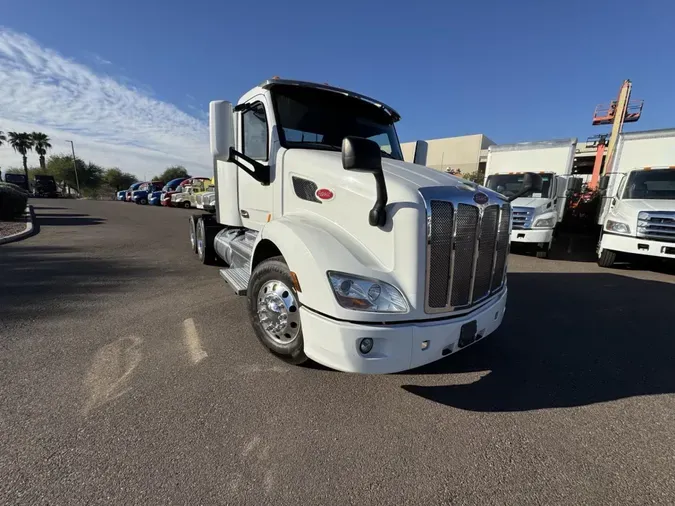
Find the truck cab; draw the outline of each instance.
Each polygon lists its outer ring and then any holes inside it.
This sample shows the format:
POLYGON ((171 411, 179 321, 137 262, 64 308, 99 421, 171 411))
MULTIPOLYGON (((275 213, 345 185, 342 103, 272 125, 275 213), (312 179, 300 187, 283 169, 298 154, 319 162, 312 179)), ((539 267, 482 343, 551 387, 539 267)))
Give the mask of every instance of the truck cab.
MULTIPOLYGON (((404 162, 394 124, 401 118, 394 109, 377 100, 343 89, 316 83, 273 79, 253 88, 234 105, 226 101, 210 102, 210 141, 215 170, 216 214, 196 214, 189 218, 191 246, 203 263, 221 263, 220 275, 238 295, 247 296, 251 324, 259 341, 274 355, 294 365, 310 359, 337 370, 366 373, 386 373, 409 369, 440 359, 490 335, 501 324, 506 304, 506 272, 511 216, 508 199, 494 191, 435 170, 404 162)), ((521 192, 541 191, 541 177, 531 173, 523 178, 521 192)))
POLYGON ((568 194, 581 188, 582 180, 571 176, 577 139, 569 139, 489 146, 488 151, 485 186, 509 198, 521 189, 525 171, 535 171, 541 176, 542 184, 540 191, 531 191, 512 201, 513 213, 513 222, 511 236, 512 243, 520 243, 533 245, 537 247, 536 256, 542 258, 548 257, 552 245, 556 227, 563 220, 568 194))
POLYGON ((54 177, 50 175, 35 175, 34 180, 34 187, 33 191, 35 196, 41 197, 45 197, 54 198, 58 196, 58 192, 56 182, 54 177))
POLYGON ((597 248, 597 261, 600 266, 611 267, 620 255, 629 260, 634 254, 667 259, 675 259, 675 129, 661 129, 648 131, 622 132, 617 141, 616 150, 605 175, 600 178, 599 185, 602 196, 597 222, 602 230, 597 248))
POLYGON ((180 177, 170 180, 164 187, 161 192, 160 197, 160 204, 163 206, 171 206, 171 195, 173 195, 181 184, 189 178, 180 177))
POLYGON ((204 181, 210 181, 210 178, 202 177, 192 177, 182 182, 171 196, 171 206, 178 207, 182 207, 188 209, 195 207, 196 202, 195 198, 198 193, 205 192, 204 181))
POLYGON ((600 181, 600 188, 609 200, 607 209, 602 220, 602 232, 598 247, 598 265, 605 267, 613 266, 618 253, 624 253, 670 259, 675 259, 675 166, 638 168, 624 173, 613 173, 603 176, 600 181))

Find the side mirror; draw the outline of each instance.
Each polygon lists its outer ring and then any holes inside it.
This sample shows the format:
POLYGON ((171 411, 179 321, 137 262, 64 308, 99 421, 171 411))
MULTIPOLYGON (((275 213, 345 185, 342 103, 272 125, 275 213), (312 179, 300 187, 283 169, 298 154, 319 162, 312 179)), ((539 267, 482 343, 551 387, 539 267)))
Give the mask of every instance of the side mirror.
POLYGON ((603 191, 607 190, 607 189, 609 185, 609 176, 605 175, 601 177, 600 176, 598 187, 599 190, 603 191))
POLYGON ((348 136, 343 139, 342 146, 342 162, 344 170, 352 170, 372 173, 375 177, 377 194, 375 203, 369 214, 369 225, 383 227, 386 222, 386 212, 385 208, 388 200, 386 185, 382 169, 382 160, 380 147, 376 142, 360 137, 348 136))
POLYGON ((568 191, 573 193, 577 193, 581 191, 582 184, 582 180, 579 178, 574 177, 567 180, 567 189, 568 191))
POLYGON ((230 155, 230 148, 234 147, 234 130, 233 111, 232 104, 227 101, 212 101, 209 105, 209 117, 210 147, 212 156, 217 160, 224 161, 229 161, 230 155))
POLYGON ((523 177, 521 189, 519 192, 508 198, 508 202, 511 202, 516 199, 530 192, 539 193, 543 190, 543 181, 542 177, 538 174, 526 172, 523 177))

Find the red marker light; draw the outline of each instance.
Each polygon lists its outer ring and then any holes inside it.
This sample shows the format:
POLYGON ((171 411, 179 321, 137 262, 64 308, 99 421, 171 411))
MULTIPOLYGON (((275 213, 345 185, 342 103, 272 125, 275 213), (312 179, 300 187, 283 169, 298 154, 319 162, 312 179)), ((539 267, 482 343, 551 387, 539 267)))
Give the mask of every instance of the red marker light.
POLYGON ((321 188, 321 189, 316 190, 315 195, 318 199, 323 200, 332 200, 334 197, 334 193, 329 189, 325 188, 321 188))

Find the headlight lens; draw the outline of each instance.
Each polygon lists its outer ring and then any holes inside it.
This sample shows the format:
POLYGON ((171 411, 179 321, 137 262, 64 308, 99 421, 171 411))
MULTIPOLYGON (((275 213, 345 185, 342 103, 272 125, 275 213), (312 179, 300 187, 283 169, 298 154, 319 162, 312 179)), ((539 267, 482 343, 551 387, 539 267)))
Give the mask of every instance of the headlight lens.
POLYGON ((401 292, 390 284, 378 280, 366 278, 333 271, 327 273, 336 299, 341 306, 348 309, 373 312, 406 313, 409 309, 407 301, 401 292))
POLYGON ((643 221, 644 221, 648 220, 649 216, 649 213, 643 211, 638 214, 638 220, 643 221))
POLYGON ((630 234, 630 229, 628 225, 624 223, 616 221, 608 220, 606 223, 606 230, 617 233, 624 234, 630 234))
POLYGON ((536 228, 541 227, 551 227, 555 226, 556 221, 556 217, 548 217, 550 218, 545 218, 536 220, 534 224, 535 229, 536 228))

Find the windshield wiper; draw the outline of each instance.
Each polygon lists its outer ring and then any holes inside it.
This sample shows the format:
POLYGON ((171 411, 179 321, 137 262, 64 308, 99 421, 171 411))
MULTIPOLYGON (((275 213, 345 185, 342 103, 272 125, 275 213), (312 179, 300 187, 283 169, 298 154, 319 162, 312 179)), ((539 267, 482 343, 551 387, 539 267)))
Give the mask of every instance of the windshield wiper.
POLYGON ((334 151, 341 151, 341 147, 328 144, 320 142, 306 141, 292 141, 287 143, 293 147, 305 147, 303 146, 334 151))

